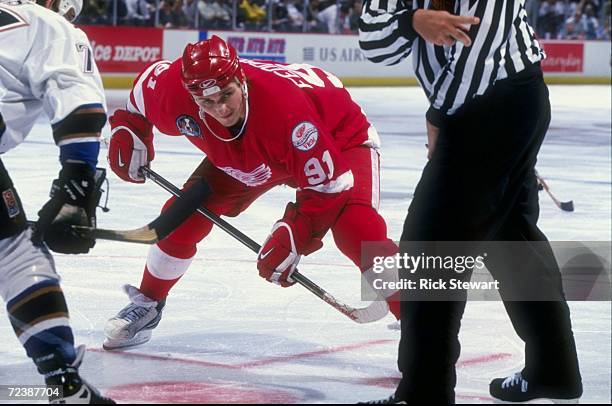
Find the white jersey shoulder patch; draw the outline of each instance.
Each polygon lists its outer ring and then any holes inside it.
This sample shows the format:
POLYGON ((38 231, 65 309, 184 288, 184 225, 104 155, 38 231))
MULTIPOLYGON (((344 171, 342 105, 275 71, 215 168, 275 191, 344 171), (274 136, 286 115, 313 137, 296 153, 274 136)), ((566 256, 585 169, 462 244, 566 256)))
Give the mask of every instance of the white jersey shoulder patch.
POLYGON ((0 3, 0 32, 2 32, 21 27, 27 26, 28 24, 22 16, 18 13, 12 10, 7 7, 2 7, 2 3, 0 3))

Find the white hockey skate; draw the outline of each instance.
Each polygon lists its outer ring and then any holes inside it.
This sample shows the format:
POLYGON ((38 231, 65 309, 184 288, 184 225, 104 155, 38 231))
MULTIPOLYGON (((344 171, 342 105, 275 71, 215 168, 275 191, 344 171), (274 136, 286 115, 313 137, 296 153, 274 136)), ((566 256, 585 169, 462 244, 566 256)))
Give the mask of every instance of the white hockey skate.
POLYGON ((165 300, 158 302, 145 296, 136 287, 129 285, 124 285, 123 289, 128 296, 131 302, 125 307, 113 318, 108 321, 105 327, 105 334, 106 338, 103 344, 105 350, 114 350, 123 349, 139 345, 148 342, 152 335, 152 330, 159 324, 162 314, 162 310, 165 304, 165 300))

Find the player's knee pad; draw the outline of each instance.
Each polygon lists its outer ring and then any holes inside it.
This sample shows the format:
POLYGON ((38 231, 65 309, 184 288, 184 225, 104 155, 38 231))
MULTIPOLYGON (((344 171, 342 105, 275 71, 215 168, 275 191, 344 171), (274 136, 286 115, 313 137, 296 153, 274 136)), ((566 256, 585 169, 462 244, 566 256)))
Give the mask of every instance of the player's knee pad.
MULTIPOLYGON (((332 229, 335 241, 339 249, 358 266, 368 284, 374 287, 376 279, 387 282, 384 286, 390 286, 388 283, 397 282, 397 269, 379 269, 386 257, 395 255, 398 251, 397 245, 387 237, 386 222, 371 206, 356 204, 346 206, 332 229)), ((385 288, 376 288, 375 293, 385 299, 390 300, 397 292, 397 290, 385 288)), ((399 306, 395 302, 391 308, 396 317, 399 315, 399 306)))
MULTIPOLYGON (((192 261, 195 254, 195 248, 191 257, 183 258, 180 256, 185 256, 188 252, 175 251, 177 256, 168 253, 157 245, 154 245, 149 251, 146 264, 148 272, 157 279, 166 280, 174 280, 179 278, 186 272, 192 261)), ((178 246, 180 248, 186 248, 178 246)))
POLYGON ((53 259, 47 250, 33 245, 31 241, 31 230, 27 229, 15 236, 0 240, 0 294, 6 302, 10 321, 15 333, 29 356, 35 359, 51 352, 64 354, 69 358, 74 351, 72 334, 68 322, 68 312, 65 300, 59 284, 60 279, 55 270, 53 259))
MULTIPOLYGON (((384 220, 376 210, 370 206, 359 204, 352 204, 345 207, 332 228, 332 233, 337 247, 355 263, 362 268, 362 242, 388 242, 386 222, 384 220)), ((390 246, 385 249, 392 256, 392 247, 390 246)))
MULTIPOLYGON (((190 258, 194 256, 197 250, 195 245, 209 234, 213 227, 213 223, 202 215, 198 213, 194 213, 178 227, 164 239, 158 243, 159 247, 165 252, 170 255, 179 258, 190 258)), ((165 205, 161 212, 166 210, 172 203, 175 199, 170 199, 165 205)))
POLYGON ((67 359, 74 358, 74 341, 72 332, 69 325, 69 318, 67 305, 58 280, 48 279, 31 286, 7 302, 7 309, 10 321, 16 335, 28 354, 38 365, 38 361, 50 354, 59 354, 67 359))
POLYGON ((12 237, 0 239, 0 294, 6 302, 13 300, 18 295, 32 286, 45 281, 52 281, 59 283, 60 278, 55 269, 55 265, 51 254, 43 247, 39 247, 34 245, 31 240, 32 233, 31 229, 27 229, 12 237))
POLYGON ((385 221, 382 217, 373 207, 361 204, 349 204, 344 209, 339 216, 333 228, 339 235, 349 234, 361 239, 377 241, 387 238, 387 227, 385 221))

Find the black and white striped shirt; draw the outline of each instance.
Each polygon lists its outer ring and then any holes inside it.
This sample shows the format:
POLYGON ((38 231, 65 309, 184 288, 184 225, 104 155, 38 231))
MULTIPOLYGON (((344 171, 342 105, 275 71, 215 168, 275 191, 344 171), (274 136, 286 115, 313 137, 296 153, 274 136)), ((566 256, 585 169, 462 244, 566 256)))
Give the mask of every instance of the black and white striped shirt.
POLYGON ((414 0, 411 9, 404 0, 366 0, 359 24, 359 42, 364 55, 373 62, 395 65, 412 53, 414 71, 431 104, 426 117, 437 126, 445 115, 452 115, 464 104, 476 96, 481 95, 498 80, 506 78, 544 59, 545 55, 526 19, 525 0, 455 0, 455 14, 480 17, 480 24, 471 26, 469 34, 473 44, 468 48, 458 41, 452 46, 437 46, 426 42, 412 29, 412 15, 418 8, 431 8, 432 0, 414 0))

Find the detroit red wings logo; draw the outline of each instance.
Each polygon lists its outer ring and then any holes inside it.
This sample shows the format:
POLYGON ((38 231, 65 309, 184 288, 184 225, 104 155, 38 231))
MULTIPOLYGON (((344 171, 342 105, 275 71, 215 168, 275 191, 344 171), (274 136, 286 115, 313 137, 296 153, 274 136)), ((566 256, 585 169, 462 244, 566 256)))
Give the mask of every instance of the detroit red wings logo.
POLYGON ((228 175, 246 185, 250 187, 255 187, 264 184, 271 178, 272 174, 270 167, 264 164, 262 164, 250 172, 244 172, 238 169, 230 167, 219 167, 219 169, 223 171, 228 175))
POLYGON ((313 148, 316 144, 318 140, 318 131, 315 125, 309 122, 305 121, 300 123, 293 129, 292 134, 292 140, 294 147, 301 151, 307 151, 313 148))

